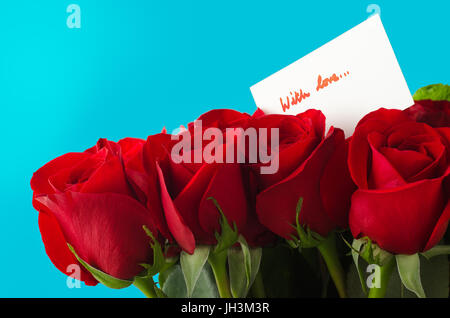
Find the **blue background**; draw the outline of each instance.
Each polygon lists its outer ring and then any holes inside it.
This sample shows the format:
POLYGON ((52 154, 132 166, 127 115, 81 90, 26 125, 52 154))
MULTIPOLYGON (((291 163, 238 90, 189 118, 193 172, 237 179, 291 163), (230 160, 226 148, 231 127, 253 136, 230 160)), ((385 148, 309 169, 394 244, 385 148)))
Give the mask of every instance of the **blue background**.
POLYGON ((102 286, 70 289, 66 286, 66 277, 53 266, 45 253, 37 224, 38 214, 32 207, 29 182, 33 172, 50 160, 67 152, 84 150, 94 144, 99 137, 115 140, 128 136, 145 138, 149 134, 157 133, 165 126, 171 130, 212 108, 225 107, 252 113, 255 109, 249 87, 356 25, 368 17, 367 6, 373 2, 379 5, 384 25, 412 93, 421 86, 438 82, 448 83, 449 65, 448 61, 449 1, 243 1, 179 1, 107 0, 38 1, 8 0, 0 3, 0 117, 1 143, 0 172, 1 176, 0 297, 142 297, 134 286, 123 290, 112 290, 102 286), (68 29, 66 7, 74 2, 81 7, 81 29, 68 29))

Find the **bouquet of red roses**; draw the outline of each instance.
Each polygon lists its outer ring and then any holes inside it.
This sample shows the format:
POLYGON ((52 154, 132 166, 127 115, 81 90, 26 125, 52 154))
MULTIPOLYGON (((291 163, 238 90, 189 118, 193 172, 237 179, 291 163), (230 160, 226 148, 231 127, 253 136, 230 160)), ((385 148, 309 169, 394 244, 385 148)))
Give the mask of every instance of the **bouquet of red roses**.
POLYGON ((47 254, 57 269, 69 275, 74 267, 79 269, 75 277, 89 285, 100 283, 112 288, 124 288, 133 284, 149 297, 243 297, 362 296, 377 297, 407 295, 448 297, 448 257, 450 246, 445 245, 445 236, 450 216, 450 88, 446 85, 432 85, 419 90, 414 96, 416 103, 404 111, 382 108, 366 115, 355 127, 353 135, 345 137, 341 129, 332 127, 326 132, 325 117, 320 111, 311 109, 296 115, 265 114, 259 109, 252 115, 226 109, 211 110, 172 134, 163 131, 144 140, 129 137, 116 142, 100 139, 95 146, 84 151, 65 154, 51 161, 35 172, 31 181, 34 208, 39 211, 39 226, 47 254), (402 282, 393 287, 396 279, 402 282))

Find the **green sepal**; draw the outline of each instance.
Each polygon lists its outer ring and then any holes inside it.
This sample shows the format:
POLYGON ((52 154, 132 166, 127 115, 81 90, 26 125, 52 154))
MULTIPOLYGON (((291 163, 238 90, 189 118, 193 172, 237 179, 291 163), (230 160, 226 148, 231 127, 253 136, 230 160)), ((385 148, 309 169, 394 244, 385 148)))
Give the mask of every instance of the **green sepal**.
POLYGON ((212 253, 216 254, 221 252, 227 249, 232 246, 237 242, 239 234, 237 228, 236 222, 233 222, 233 226, 232 228, 216 199, 212 197, 208 197, 207 200, 211 200, 218 210, 221 216, 220 222, 221 230, 220 235, 216 230, 215 235, 217 242, 217 244, 212 252, 212 253))
POLYGON ((240 248, 234 247, 228 249, 228 261, 230 280, 230 287, 233 298, 241 298, 246 297, 250 288, 254 281, 259 270, 262 254, 262 248, 250 248, 247 243, 244 237, 240 235, 238 241, 240 244, 240 248))
POLYGON ((114 289, 120 289, 125 288, 130 286, 134 282, 131 280, 125 280, 116 278, 108 274, 104 273, 104 272, 93 267, 81 259, 77 254, 72 246, 67 242, 68 247, 70 250, 87 271, 89 271, 96 280, 107 287, 114 289))
POLYGON ((168 296, 164 293, 162 289, 155 285, 154 288, 156 294, 158 298, 168 298, 168 296))
POLYGON ((421 253, 425 258, 429 259, 436 256, 443 255, 449 255, 450 253, 450 245, 437 245, 432 248, 428 250, 425 252, 421 253))
POLYGON ((158 294, 155 289, 158 289, 157 283, 155 283, 152 276, 147 276, 144 271, 144 274, 135 276, 134 278, 133 285, 141 291, 146 297, 151 298, 158 298, 158 294))
POLYGON ((187 290, 187 297, 190 298, 192 294, 201 272, 205 264, 208 259, 211 247, 206 245, 198 245, 195 249, 193 254, 189 254, 184 251, 181 252, 180 257, 180 263, 187 290))
POLYGON ((144 272, 144 276, 153 276, 160 272, 166 265, 166 260, 160 244, 155 238, 154 236, 148 228, 144 225, 143 228, 146 233, 150 238, 150 245, 153 250, 153 265, 152 265, 144 263, 139 264, 147 270, 144 272))
MULTIPOLYGON (((139 264, 146 269, 139 275, 134 279, 138 278, 149 279, 153 282, 153 276, 159 273, 167 271, 171 267, 177 262, 179 258, 178 256, 169 258, 165 257, 160 243, 156 239, 149 229, 144 225, 143 228, 147 235, 151 239, 149 243, 153 251, 153 265, 143 263, 139 264)), ((162 290, 162 284, 160 289, 156 283, 153 283, 153 288, 158 298, 165 298, 167 297, 162 290)))
POLYGON ((341 238, 342 238, 346 245, 350 247, 351 253, 358 275, 363 293, 367 295, 368 293, 364 278, 364 274, 359 266, 359 257, 363 258, 368 264, 375 264, 381 266, 385 265, 394 255, 382 249, 376 244, 372 242, 370 238, 366 237, 359 239, 354 239, 351 245, 345 239, 341 234, 341 238))
POLYGON ((420 298, 426 298, 425 293, 421 283, 420 266, 420 260, 419 255, 417 252, 416 254, 408 255, 397 254, 396 257, 398 272, 402 282, 405 287, 409 290, 413 292, 420 298))
POLYGON ((369 264, 374 264, 382 266, 388 262, 393 256, 392 254, 382 249, 376 244, 372 242, 370 238, 364 237, 358 240, 361 240, 362 250, 360 249, 359 255, 369 264))
POLYGON ((299 248, 297 241, 298 241, 295 236, 290 236, 294 238, 291 240, 286 240, 287 244, 292 248, 294 249, 299 248))
POLYGON ((423 100, 427 100, 429 99, 435 101, 439 101, 443 100, 450 101, 450 87, 449 85, 439 84, 433 84, 418 89, 413 96, 413 99, 417 101, 423 100))
POLYGON ((290 240, 286 240, 288 244, 292 247, 301 249, 304 248, 311 248, 316 247, 322 243, 326 239, 317 233, 313 231, 307 226, 301 225, 299 221, 299 218, 303 203, 303 199, 304 198, 300 197, 297 203, 296 210, 296 224, 291 226, 297 231, 298 237, 294 235, 290 235, 292 239, 290 240))

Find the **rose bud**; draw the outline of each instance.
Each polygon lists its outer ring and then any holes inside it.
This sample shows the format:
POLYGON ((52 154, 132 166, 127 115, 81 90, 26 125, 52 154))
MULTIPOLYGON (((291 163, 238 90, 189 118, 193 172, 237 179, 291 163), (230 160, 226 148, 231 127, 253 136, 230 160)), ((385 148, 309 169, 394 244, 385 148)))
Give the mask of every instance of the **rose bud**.
POLYGON ((432 127, 450 127, 450 102, 445 100, 440 101, 426 100, 421 100, 419 101, 415 101, 414 105, 404 110, 404 112, 414 120, 418 122, 425 123, 432 127))
POLYGON ((80 259, 92 267, 117 279, 130 280, 145 269, 139 265, 143 263, 151 264, 153 256, 150 240, 143 229, 144 225, 157 237, 156 219, 152 214, 139 200, 130 184, 126 174, 124 164, 142 148, 143 140, 127 138, 116 143, 100 138, 96 146, 80 153, 69 153, 52 160, 34 173, 31 182, 33 193, 33 205, 39 212, 39 226, 47 254, 56 267, 65 274, 69 264, 80 264, 81 272, 80 279, 88 285, 96 285, 97 281, 79 262, 67 245, 70 244, 80 259))
MULTIPOLYGON (((293 245, 305 248, 317 247, 323 257, 340 297, 346 297, 345 275, 336 250, 335 237, 333 230, 346 228, 350 198, 355 187, 351 180, 347 167, 347 142, 341 129, 331 127, 325 136, 325 117, 319 110, 309 110, 295 116, 289 115, 265 115, 260 109, 254 115, 250 125, 258 129, 279 129, 279 145, 274 145, 271 136, 268 145, 272 153, 277 153, 279 170, 272 174, 263 174, 261 168, 261 162, 252 166, 256 174, 259 186, 256 202, 256 210, 261 223, 275 233, 284 238, 293 245)), ((266 136, 262 137, 260 132, 259 139, 265 140, 266 136)))
POLYGON ((382 249, 394 254, 413 254, 428 250, 438 243, 445 233, 450 216, 449 191, 444 182, 448 182, 450 171, 449 163, 450 157, 450 129, 447 125, 438 129, 431 126, 443 124, 445 116, 430 108, 431 104, 444 106, 444 103, 421 101, 406 111, 390 110, 382 108, 367 115, 358 123, 349 146, 349 167, 352 177, 358 188, 352 198, 349 220, 352 233, 355 238, 368 237, 382 249), (430 124, 421 122, 431 120, 430 124))
POLYGON ((257 128, 271 128, 275 127, 279 129, 280 143, 278 148, 279 162, 279 170, 273 174, 259 174, 259 164, 253 166, 258 178, 259 188, 256 204, 257 214, 262 224, 278 235, 289 240, 298 233, 292 225, 296 225, 296 207, 299 199, 304 198, 299 218, 300 224, 324 237, 333 230, 339 228, 346 228, 351 194, 354 190, 354 186, 349 175, 346 162, 347 158, 347 144, 342 130, 332 126, 325 137, 325 117, 319 110, 309 110, 296 116, 288 115, 266 115, 260 111, 255 114, 250 125, 257 128))
POLYGON ((250 205, 249 190, 246 186, 248 182, 243 166, 235 161, 229 163, 225 162, 226 144, 226 128, 243 127, 250 116, 236 111, 228 110, 213 110, 199 117, 195 124, 189 124, 186 130, 177 135, 160 134, 149 136, 143 150, 142 162, 134 164, 133 180, 148 197, 151 204, 161 209, 172 237, 187 253, 193 253, 196 245, 213 245, 217 244, 216 234, 221 232, 221 214, 211 198, 215 199, 230 226, 236 225, 238 233, 242 234, 250 246, 259 246, 273 240, 273 236, 260 224, 250 205), (205 149, 213 140, 204 138, 204 133, 210 128, 215 129, 222 141, 215 143, 215 149, 223 155, 222 160, 215 161, 208 155, 203 156, 205 149), (150 186, 136 180, 150 180, 150 186), (153 184, 157 184, 157 189, 152 188, 153 184))

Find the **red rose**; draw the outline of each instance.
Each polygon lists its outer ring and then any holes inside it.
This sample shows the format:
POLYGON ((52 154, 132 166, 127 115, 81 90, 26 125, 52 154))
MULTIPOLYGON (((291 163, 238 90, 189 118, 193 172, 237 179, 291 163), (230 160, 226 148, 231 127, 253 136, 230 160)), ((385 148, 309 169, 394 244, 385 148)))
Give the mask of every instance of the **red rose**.
MULTIPOLYGON (((214 232, 220 232, 220 213, 209 197, 213 197, 217 201, 230 224, 236 223, 239 233, 243 234, 251 246, 262 244, 267 230, 260 225, 252 209, 246 184, 250 182, 246 177, 246 172, 240 163, 213 162, 205 162, 202 155, 210 140, 203 140, 198 145, 194 140, 194 123, 190 123, 186 131, 179 134, 178 141, 170 135, 163 133, 149 137, 143 149, 143 155, 141 164, 134 164, 135 168, 134 179, 149 180, 150 186, 141 182, 140 189, 150 197, 150 204, 162 210, 169 230, 176 242, 188 253, 193 253, 196 244, 204 244, 213 245, 217 243, 214 232), (172 151, 182 138, 191 139, 190 147, 181 151, 188 160, 173 160, 172 151), (201 162, 194 162, 196 151, 200 156, 201 162), (151 189, 156 179, 158 189, 151 189)), ((251 116, 231 110, 213 110, 198 117, 202 124, 200 135, 209 128, 217 128, 224 140, 220 147, 224 159, 228 145, 225 142, 226 128, 242 127, 251 116)))
MULTIPOLYGON (((114 277, 121 279, 131 279, 143 270, 139 263, 148 263, 152 261, 152 250, 142 226, 146 225, 153 233, 157 233, 153 216, 138 199, 126 176, 124 165, 143 146, 144 140, 127 138, 116 143, 100 138, 96 146, 81 153, 69 153, 52 160, 34 173, 31 182, 33 192, 33 205, 39 212, 39 226, 47 254, 58 269, 65 273, 69 264, 79 264, 67 245, 68 243, 73 246, 78 256, 90 265, 114 277)), ((82 272, 81 278, 87 285, 94 285, 98 282, 80 265, 82 272)))
POLYGON ((406 114, 416 121, 425 123, 433 127, 450 127, 450 102, 445 100, 440 101, 426 100, 422 100, 420 101, 416 101, 414 105, 404 110, 406 114))
POLYGON ((299 198, 303 197, 303 204, 299 219, 300 223, 308 227, 320 235, 325 236, 334 229, 347 227, 347 218, 351 194, 354 190, 354 185, 351 181, 346 163, 347 153, 347 145, 343 131, 332 127, 325 137, 325 116, 318 110, 309 110, 296 116, 288 115, 265 115, 262 111, 258 110, 253 117, 250 126, 258 128, 279 128, 279 171, 274 174, 260 174, 259 165, 252 166, 258 177, 259 189, 256 204, 257 213, 261 223, 275 233, 287 239, 291 239, 291 235, 297 235, 296 230, 292 227, 296 222, 296 208, 299 198))
MULTIPOLYGON (((450 127, 434 128, 424 123, 417 122, 410 117, 411 113, 423 107, 416 104, 412 110, 407 111, 380 109, 365 116, 358 124, 350 143, 349 156, 349 168, 353 179, 359 189, 353 194, 349 222, 353 237, 358 238, 367 236, 382 248, 392 253, 409 254, 425 251, 437 244, 445 232, 450 215, 449 192, 445 188, 445 182, 448 182, 450 151, 450 127)), ((416 112, 416 118, 424 118, 416 112)))

